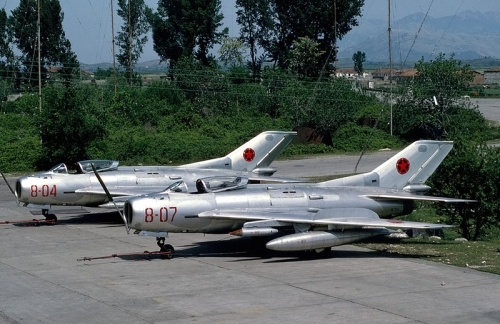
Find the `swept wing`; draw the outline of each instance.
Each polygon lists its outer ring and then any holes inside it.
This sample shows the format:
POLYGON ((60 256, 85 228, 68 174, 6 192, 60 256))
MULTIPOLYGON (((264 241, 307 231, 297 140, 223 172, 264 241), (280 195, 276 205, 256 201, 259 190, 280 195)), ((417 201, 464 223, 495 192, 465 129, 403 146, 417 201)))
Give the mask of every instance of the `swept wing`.
POLYGON ((317 212, 308 212, 291 210, 275 209, 246 209, 216 210, 200 213, 197 217, 224 220, 229 220, 246 222, 244 227, 251 227, 258 224, 252 224, 252 222, 261 221, 265 220, 279 222, 274 225, 283 226, 298 224, 321 225, 328 225, 344 227, 378 227, 401 228, 420 228, 422 229, 431 228, 454 227, 446 225, 388 219, 382 219, 374 212, 365 208, 331 208, 327 209, 323 209, 317 212))
POLYGON ((413 195, 408 193, 402 192, 396 192, 398 193, 382 194, 367 194, 363 196, 373 199, 392 199, 397 200, 428 201, 448 203, 467 203, 476 202, 475 200, 463 199, 454 198, 446 197, 428 196, 424 195, 413 195))

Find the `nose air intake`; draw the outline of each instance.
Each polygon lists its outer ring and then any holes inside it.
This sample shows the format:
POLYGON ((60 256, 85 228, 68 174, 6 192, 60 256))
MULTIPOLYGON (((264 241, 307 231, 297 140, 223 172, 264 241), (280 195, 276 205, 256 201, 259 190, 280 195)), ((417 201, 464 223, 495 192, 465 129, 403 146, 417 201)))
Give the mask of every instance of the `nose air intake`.
POLYGON ((18 200, 21 198, 22 190, 22 186, 20 180, 17 180, 15 186, 15 195, 18 200))
POLYGON ((124 216, 126 221, 128 225, 130 225, 132 224, 133 216, 133 210, 131 205, 128 201, 126 202, 125 203, 123 209, 124 216))

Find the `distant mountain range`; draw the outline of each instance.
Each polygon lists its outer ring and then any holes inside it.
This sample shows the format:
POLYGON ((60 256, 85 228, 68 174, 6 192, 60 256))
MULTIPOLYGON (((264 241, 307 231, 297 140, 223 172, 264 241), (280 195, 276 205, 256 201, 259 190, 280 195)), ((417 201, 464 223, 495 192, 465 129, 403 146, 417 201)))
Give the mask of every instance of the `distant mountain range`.
MULTIPOLYGON (((391 21, 392 55, 394 67, 413 67, 414 63, 424 57, 425 60, 433 59, 441 52, 448 56, 455 53, 455 58, 464 61, 469 61, 471 66, 489 66, 500 65, 500 12, 488 12, 484 13, 469 11, 463 11, 454 16, 436 18, 419 13, 412 14, 396 21, 391 21)), ((363 19, 359 26, 354 27, 339 43, 338 67, 353 67, 352 55, 358 51, 365 52, 366 56, 365 68, 387 67, 389 59, 388 38, 388 21, 373 19, 363 19)), ((167 71, 168 65, 157 60, 138 63, 133 70, 143 73, 167 71)), ((100 63, 98 64, 82 64, 80 68, 90 71, 95 71, 99 68, 104 69, 113 68, 112 63, 100 63)))
MULTIPOLYGON (((158 59, 159 60, 153 60, 141 62, 137 63, 134 67, 134 71, 142 73, 168 71, 168 64, 162 62, 158 59)), ((87 64, 81 63, 79 67, 83 70, 96 72, 98 68, 104 70, 113 69, 113 63, 102 62, 104 63, 87 64)), ((116 66, 118 70, 119 68, 118 62, 116 66)))
MULTIPOLYGON (((407 67, 423 57, 427 60, 434 58, 441 52, 448 56, 455 53, 455 58, 464 61, 486 59, 500 59, 500 12, 488 12, 484 13, 469 11, 463 11, 454 16, 435 18, 419 13, 413 14, 396 21, 391 21, 392 57, 394 66, 398 67, 405 63, 407 67)), ((388 21, 373 19, 363 19, 359 26, 354 27, 339 43, 339 62, 352 61, 352 55, 358 51, 366 52, 366 62, 381 62, 385 63, 389 61, 388 34, 388 21)))

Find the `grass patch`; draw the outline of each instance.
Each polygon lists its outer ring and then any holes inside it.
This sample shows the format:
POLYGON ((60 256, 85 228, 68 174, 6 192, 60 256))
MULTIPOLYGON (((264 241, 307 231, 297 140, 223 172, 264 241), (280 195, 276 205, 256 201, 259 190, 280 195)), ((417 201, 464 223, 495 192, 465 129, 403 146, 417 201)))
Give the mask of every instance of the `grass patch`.
POLYGON ((466 241, 464 242, 444 240, 438 240, 418 238, 412 238, 410 239, 403 239, 395 244, 393 240, 385 242, 371 243, 360 243, 356 245, 386 253, 395 254, 400 256, 417 258, 465 268, 470 268, 495 274, 500 274, 500 239, 489 241, 466 241))
MULTIPOLYGON (((441 240, 432 238, 411 238, 398 240, 394 239, 382 239, 376 242, 360 243, 356 245, 383 252, 402 256, 422 259, 465 268, 470 268, 482 271, 496 274, 500 274, 500 238, 484 241, 454 241, 460 236, 454 228, 443 228, 444 236, 441 240)), ((417 204, 414 213, 396 218, 409 221, 433 223, 445 223, 445 217, 437 213, 433 205, 427 202, 422 202, 417 204)))

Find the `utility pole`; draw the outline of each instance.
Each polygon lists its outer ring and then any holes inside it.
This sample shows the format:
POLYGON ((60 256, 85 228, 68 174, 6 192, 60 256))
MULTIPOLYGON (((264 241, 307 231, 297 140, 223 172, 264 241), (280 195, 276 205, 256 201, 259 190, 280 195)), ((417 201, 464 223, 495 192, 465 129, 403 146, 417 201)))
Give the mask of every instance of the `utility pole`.
POLYGON ((114 28, 114 17, 113 4, 113 0, 110 0, 111 4, 111 17, 112 27, 111 25, 112 31, 112 46, 113 64, 114 84, 114 94, 116 97, 117 86, 116 67, 115 45, 114 28))
POLYGON ((335 73, 336 73, 337 67, 337 52, 338 54, 337 47, 337 23, 336 4, 336 0, 334 0, 334 29, 335 47, 334 51, 335 55, 334 64, 335 73))
POLYGON ((391 6, 390 4, 390 0, 388 0, 388 31, 389 53, 389 71, 390 93, 390 131, 391 137, 393 134, 393 99, 392 94, 393 96, 392 72, 392 53, 391 34, 390 13, 391 6))
POLYGON ((129 57, 128 68, 128 72, 129 76, 130 86, 132 86, 132 64, 131 60, 132 56, 132 35, 131 16, 131 0, 128 0, 128 16, 129 36, 129 42, 128 51, 129 57))
POLYGON ((41 87, 42 86, 41 79, 41 55, 40 51, 41 45, 40 46, 41 38, 41 31, 40 27, 41 23, 40 12, 40 1, 42 0, 38 0, 37 3, 37 11, 38 15, 37 20, 37 39, 38 61, 38 88, 39 110, 40 114, 42 110, 42 96, 41 87))

